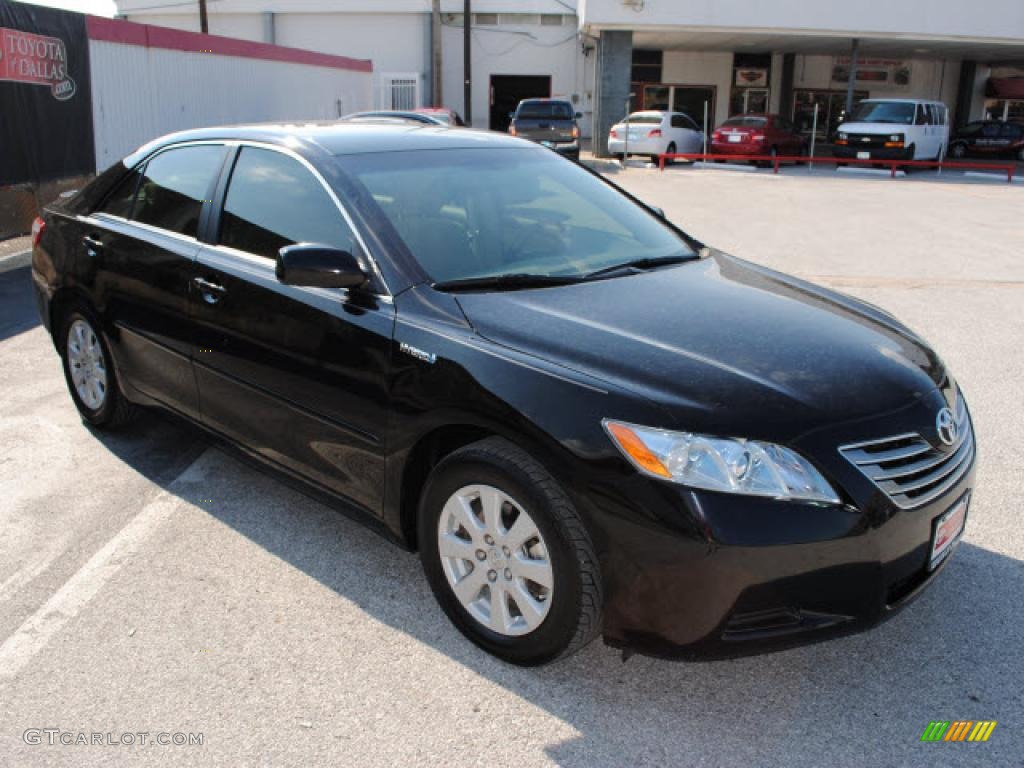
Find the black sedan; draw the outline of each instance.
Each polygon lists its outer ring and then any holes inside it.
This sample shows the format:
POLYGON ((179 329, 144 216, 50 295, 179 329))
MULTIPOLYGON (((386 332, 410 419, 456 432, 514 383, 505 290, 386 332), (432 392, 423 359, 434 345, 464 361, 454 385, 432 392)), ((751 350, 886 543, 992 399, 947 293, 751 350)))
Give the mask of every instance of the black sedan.
POLYGON ((949 149, 949 156, 958 159, 970 156, 1010 156, 1024 162, 1024 124, 998 121, 975 121, 958 130, 950 140, 949 149))
POLYGON ((925 342, 883 310, 708 248, 599 176, 530 142, 502 135, 403 125, 328 124, 205 129, 167 136, 125 158, 75 196, 48 209, 34 227, 33 279, 40 312, 62 361, 72 400, 94 428, 122 427, 142 405, 169 409, 419 554, 441 608, 474 643, 515 664, 539 664, 573 652, 598 634, 615 647, 686 658, 743 654, 860 630, 889 616, 931 582, 963 534, 974 479, 975 443, 965 400, 948 370, 925 342))

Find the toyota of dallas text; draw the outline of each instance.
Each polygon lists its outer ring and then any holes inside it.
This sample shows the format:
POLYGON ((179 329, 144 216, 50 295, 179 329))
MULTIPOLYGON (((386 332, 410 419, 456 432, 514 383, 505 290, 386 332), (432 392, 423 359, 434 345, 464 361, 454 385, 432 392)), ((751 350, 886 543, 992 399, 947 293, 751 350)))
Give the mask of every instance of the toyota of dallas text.
POLYGON ((715 250, 602 177, 534 143, 505 135, 409 124, 373 122, 212 128, 169 135, 126 157, 73 197, 49 207, 35 224, 33 258, 34 295, 64 369, 72 400, 91 429, 128 428, 142 406, 169 410, 418 555, 441 610, 470 641, 506 661, 531 666, 564 657, 599 636, 616 648, 675 658, 716 658, 773 650, 862 630, 891 616, 937 579, 964 532, 975 475, 975 442, 967 403, 950 370, 924 340, 883 309, 715 250))

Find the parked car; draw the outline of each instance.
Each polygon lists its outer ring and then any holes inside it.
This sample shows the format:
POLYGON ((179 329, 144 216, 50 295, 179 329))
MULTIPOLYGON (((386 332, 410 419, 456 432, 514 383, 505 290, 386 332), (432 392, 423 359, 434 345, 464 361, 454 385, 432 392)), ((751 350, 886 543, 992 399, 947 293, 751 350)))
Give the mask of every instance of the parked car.
POLYGON ((521 100, 515 111, 510 114, 511 122, 509 128, 510 134, 536 142, 574 160, 579 160, 579 144, 580 130, 577 121, 581 116, 569 101, 557 99, 537 99, 521 100))
POLYGON ((1019 123, 995 121, 978 121, 970 123, 957 131, 951 140, 948 153, 950 157, 958 159, 973 155, 1009 155, 1024 162, 1024 125, 1019 123))
POLYGON ((925 342, 888 313, 852 298, 713 250, 590 170, 508 135, 390 125, 332 123, 198 129, 163 137, 117 163, 72 198, 51 204, 34 227, 32 281, 39 311, 60 356, 71 398, 86 423, 98 429, 126 426, 139 406, 158 406, 191 420, 252 458, 420 554, 426 576, 445 613, 474 643, 512 663, 538 665, 572 652, 600 633, 614 646, 683 657, 745 654, 860 630, 887 618, 931 583, 962 535, 975 479, 975 443, 967 405, 951 373, 925 342))
POLYGON ((449 124, 439 116, 419 111, 382 110, 352 113, 339 118, 339 122, 374 122, 378 123, 387 121, 446 126, 449 124))
POLYGON ((417 114, 422 114, 439 121, 451 127, 465 127, 465 123, 457 112, 446 108, 438 108, 431 107, 427 108, 420 108, 413 111, 417 114))
POLYGON ((949 111, 943 102, 908 99, 868 99, 861 102, 854 110, 849 120, 840 125, 833 146, 833 156, 840 158, 903 160, 936 160, 944 154, 949 140, 949 111))
POLYGON ((704 135, 693 120, 684 113, 661 111, 643 111, 630 114, 627 119, 614 125, 609 131, 608 148, 611 154, 624 157, 625 152, 631 155, 647 155, 656 163, 659 155, 679 153, 683 154, 703 152, 704 135))
POLYGON ((712 133, 710 153, 714 154, 731 155, 747 155, 762 156, 770 160, 777 156, 801 156, 807 154, 807 139, 798 133, 789 119, 777 114, 746 114, 731 117, 712 133))

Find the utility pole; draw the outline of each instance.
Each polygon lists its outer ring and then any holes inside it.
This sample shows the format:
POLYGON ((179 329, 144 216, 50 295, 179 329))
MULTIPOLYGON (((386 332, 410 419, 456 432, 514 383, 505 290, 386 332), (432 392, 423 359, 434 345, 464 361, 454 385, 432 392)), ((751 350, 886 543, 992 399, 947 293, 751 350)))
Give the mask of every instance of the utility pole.
POLYGON ((208 26, 207 0, 199 0, 199 6, 200 26, 202 34, 208 34, 208 26))
POLYGON ((433 0, 432 7, 432 25, 431 29, 432 55, 432 68, 433 72, 432 85, 432 106, 439 108, 443 106, 442 69, 443 64, 442 53, 442 32, 440 0, 433 0))
POLYGON ((848 121, 853 109, 854 94, 858 65, 859 39, 855 38, 852 41, 849 69, 848 67, 849 77, 846 98, 846 112, 845 116, 848 121))
POLYGON ((464 0, 463 24, 464 28, 464 113, 463 118, 467 125, 472 126, 472 88, 471 65, 471 31, 472 23, 471 0, 464 0))

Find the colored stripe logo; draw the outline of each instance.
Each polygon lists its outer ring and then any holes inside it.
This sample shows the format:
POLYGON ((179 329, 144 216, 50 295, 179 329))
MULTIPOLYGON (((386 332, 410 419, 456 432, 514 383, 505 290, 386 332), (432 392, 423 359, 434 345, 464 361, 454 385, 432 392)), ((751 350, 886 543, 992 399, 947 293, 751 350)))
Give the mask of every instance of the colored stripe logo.
POLYGON ((919 741, 926 742, 936 742, 940 741, 953 742, 981 742, 988 741, 998 721, 931 721, 925 729, 919 741))

